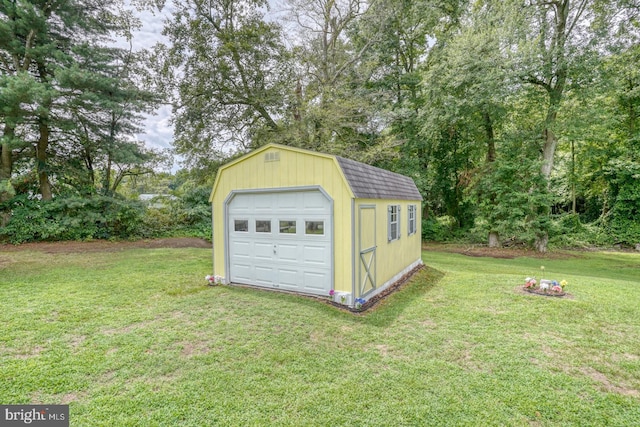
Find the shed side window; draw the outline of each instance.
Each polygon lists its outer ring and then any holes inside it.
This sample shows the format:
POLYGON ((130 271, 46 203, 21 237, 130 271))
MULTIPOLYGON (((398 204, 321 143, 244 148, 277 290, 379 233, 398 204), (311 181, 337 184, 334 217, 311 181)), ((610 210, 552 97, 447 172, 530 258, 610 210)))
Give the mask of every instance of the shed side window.
POLYGON ((408 224, 407 226, 408 230, 408 234, 409 236, 415 234, 417 230, 416 219, 416 205, 409 205, 408 208, 408 224))
POLYGON ((400 205, 388 205, 388 241, 398 240, 400 237, 400 205))

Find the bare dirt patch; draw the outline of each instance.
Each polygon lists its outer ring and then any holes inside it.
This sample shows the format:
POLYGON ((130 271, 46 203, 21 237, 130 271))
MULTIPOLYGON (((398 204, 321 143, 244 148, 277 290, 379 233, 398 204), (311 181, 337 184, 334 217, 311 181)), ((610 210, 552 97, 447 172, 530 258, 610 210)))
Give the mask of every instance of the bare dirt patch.
POLYGON ((195 238, 182 237, 178 238, 149 239, 133 241, 113 241, 99 240, 83 242, 70 241, 60 242, 47 242, 25 243, 20 245, 0 244, 0 252, 31 251, 35 251, 55 254, 56 253, 75 253, 98 252, 116 252, 131 249, 183 248, 211 248, 211 243, 205 239, 195 238))
POLYGON ((625 385, 616 385, 611 383, 607 376, 600 372, 590 367, 587 367, 580 370, 585 375, 601 385, 601 386, 605 391, 612 392, 627 396, 633 396, 635 397, 640 396, 640 391, 629 386, 625 385))
POLYGON ((441 252, 455 253, 472 257, 487 257, 503 259, 512 259, 520 257, 524 257, 544 259, 561 259, 576 258, 580 255, 571 252, 560 250, 556 250, 544 253, 540 253, 528 248, 520 247, 507 247, 491 248, 485 245, 473 245, 455 244, 437 243, 429 242, 422 245, 422 250, 429 250, 441 252))
POLYGON ((76 349, 82 345, 86 340, 86 335, 79 335, 81 336, 77 336, 72 339, 70 344, 73 349, 76 349))
POLYGON ((380 354, 380 356, 384 357, 388 356, 390 349, 388 345, 383 344, 379 344, 374 347, 378 350, 380 354))
POLYGON ((35 357, 40 355, 45 349, 44 347, 40 346, 35 346, 35 347, 25 352, 15 355, 15 358, 21 360, 26 360, 32 357, 35 357))
MULTIPOLYGON (((0 268, 1 268, 12 263, 13 261, 6 257, 0 257, 0 268)), ((0 244, 0 251, 2 247, 0 244)))

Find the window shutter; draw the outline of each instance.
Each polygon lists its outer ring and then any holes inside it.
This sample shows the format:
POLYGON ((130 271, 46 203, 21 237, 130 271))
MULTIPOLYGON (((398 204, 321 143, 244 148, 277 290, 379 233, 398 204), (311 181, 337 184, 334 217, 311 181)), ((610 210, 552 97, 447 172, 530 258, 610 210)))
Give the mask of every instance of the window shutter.
POLYGON ((388 228, 388 241, 391 241, 392 237, 391 236, 391 215, 392 207, 390 206, 388 206, 387 222, 388 228))

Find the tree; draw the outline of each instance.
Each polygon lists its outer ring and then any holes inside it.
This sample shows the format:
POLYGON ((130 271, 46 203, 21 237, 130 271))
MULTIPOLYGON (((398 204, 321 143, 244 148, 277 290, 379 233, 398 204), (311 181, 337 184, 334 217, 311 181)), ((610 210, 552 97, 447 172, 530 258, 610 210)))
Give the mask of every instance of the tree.
POLYGON ((39 191, 44 201, 53 198, 52 178, 55 185, 64 185, 68 165, 77 164, 77 155, 87 160, 85 165, 92 175, 93 169, 92 157, 98 149, 107 152, 107 146, 118 139, 120 147, 132 147, 138 145, 125 144, 124 134, 132 134, 135 130, 136 114, 149 108, 155 100, 149 93, 139 89, 140 84, 122 73, 124 63, 130 60, 123 49, 108 47, 108 37, 118 31, 126 31, 131 22, 127 13, 116 14, 118 1, 66 0, 55 2, 3 0, 0 4, 0 96, 7 100, 1 113, 4 123, 2 145, 2 177, 11 177, 15 160, 28 154, 34 157, 29 167, 37 172, 39 191), (79 144, 85 150, 80 150, 73 144, 79 144))
MULTIPOLYGON (((491 5, 476 3, 461 9, 451 8, 457 13, 448 21, 453 22, 440 34, 430 53, 422 73, 422 102, 419 113, 421 126, 418 141, 413 144, 426 147, 424 158, 428 158, 429 162, 425 171, 427 187, 424 191, 428 195, 427 204, 436 214, 454 216, 459 227, 468 228, 473 225, 473 210, 477 203, 468 198, 467 192, 470 184, 479 179, 477 175, 489 174, 495 161, 501 121, 506 109, 506 100, 511 89, 505 70, 500 65, 503 61, 499 47, 500 33, 496 22, 498 15, 491 5)), ((492 244, 497 244, 497 229, 488 229, 492 244)), ((492 200, 485 191, 483 203, 492 200)))
POLYGON ((23 124, 29 115, 29 110, 33 105, 39 94, 40 88, 37 82, 27 72, 21 72, 15 75, 0 75, 0 118, 3 123, 2 135, 0 139, 0 226, 6 225, 10 217, 10 211, 5 204, 15 196, 15 189, 11 181, 13 173, 15 159, 20 151, 25 149, 28 145, 21 133, 24 129, 23 124))
MULTIPOLYGON (((590 50, 596 46, 595 40, 597 35, 590 31, 589 24, 593 16, 594 1, 588 0, 531 0, 523 4, 518 1, 500 3, 502 17, 505 21, 505 28, 500 41, 500 46, 507 53, 509 60, 509 68, 513 70, 513 76, 523 85, 530 85, 534 90, 531 94, 537 98, 544 96, 544 110, 540 111, 542 118, 539 124, 540 134, 540 144, 541 174, 549 182, 552 172, 559 138, 558 115, 562 108, 567 87, 578 81, 584 68, 585 60, 590 57, 590 50)), ((540 229, 535 247, 542 252, 546 251, 549 236, 547 231, 540 229)), ((541 210, 541 215, 550 215, 550 208, 541 210)))
POLYGON ((74 68, 60 72, 59 79, 69 100, 66 106, 74 125, 65 132, 68 155, 63 157, 76 157, 83 162, 81 167, 88 177, 84 180, 90 188, 90 192, 94 192, 100 187, 99 191, 106 195, 113 195, 123 177, 128 175, 151 173, 164 156, 160 153, 146 148, 143 143, 134 139, 133 135, 140 132, 141 113, 148 112, 159 103, 160 98, 151 92, 142 88, 140 78, 145 72, 142 68, 141 55, 121 49, 104 48, 74 68), (101 183, 96 182, 96 172, 101 174, 101 183), (114 169, 118 169, 116 176, 112 176, 114 169))
POLYGON ((354 40, 357 46, 368 46, 364 53, 363 60, 372 70, 365 87, 376 106, 372 110, 376 112, 375 121, 385 126, 379 131, 379 138, 383 140, 376 149, 383 152, 376 159, 376 164, 410 176, 416 181, 421 192, 428 201, 436 197, 429 191, 429 173, 431 162, 431 141, 421 133, 425 116, 422 112, 427 105, 425 87, 428 92, 431 83, 423 84, 422 77, 425 59, 430 57, 437 48, 432 41, 447 39, 448 27, 458 19, 458 1, 427 2, 421 1, 394 0, 373 3, 369 11, 369 17, 358 25, 354 40), (370 43, 372 33, 376 39, 374 43, 370 43))
POLYGON ((542 161, 541 172, 548 180, 551 175, 555 152, 558 142, 557 131, 555 127, 566 88, 581 66, 580 62, 592 36, 588 31, 589 20, 586 16, 592 1, 588 0, 579 0, 574 2, 570 0, 529 0, 523 8, 517 1, 513 3, 510 11, 511 23, 509 30, 513 36, 508 40, 512 66, 523 83, 532 85, 542 90, 546 97, 544 120, 541 124, 542 134, 542 161))
POLYGON ((10 182, 17 150, 25 148, 26 142, 22 137, 25 131, 19 127, 28 120, 28 116, 35 114, 37 104, 41 104, 42 99, 46 97, 44 87, 36 78, 33 73, 35 66, 34 56, 36 44, 43 35, 44 18, 36 5, 30 3, 20 4, 14 1, 3 0, 0 4, 0 32, 0 95, 1 103, 0 116, 3 121, 3 131, 0 148, 0 180, 3 184, 0 190, 0 202, 6 202, 14 191, 10 182))
POLYGON ((298 67, 295 111, 291 116, 294 120, 289 124, 298 131, 293 144, 317 150, 339 154, 356 153, 363 148, 358 145, 366 142, 368 136, 376 132, 369 125, 372 114, 370 101, 364 88, 371 72, 362 61, 364 54, 378 38, 373 32, 361 39, 361 46, 353 42, 359 23, 366 19, 371 9, 368 3, 360 0, 348 0, 344 1, 324 0, 316 1, 298 0, 290 2, 290 15, 297 25, 298 33, 295 59, 298 67))
POLYGON ((226 157, 230 151, 252 147, 253 137, 257 132, 279 132, 278 119, 284 111, 286 97, 289 92, 290 74, 287 51, 282 41, 281 29, 277 24, 264 22, 262 11, 267 5, 264 0, 216 0, 212 1, 190 0, 179 4, 173 18, 164 29, 164 33, 169 39, 169 46, 159 45, 156 49, 157 63, 161 65, 161 86, 168 96, 174 96, 175 149, 192 166, 205 167, 212 160, 226 157))

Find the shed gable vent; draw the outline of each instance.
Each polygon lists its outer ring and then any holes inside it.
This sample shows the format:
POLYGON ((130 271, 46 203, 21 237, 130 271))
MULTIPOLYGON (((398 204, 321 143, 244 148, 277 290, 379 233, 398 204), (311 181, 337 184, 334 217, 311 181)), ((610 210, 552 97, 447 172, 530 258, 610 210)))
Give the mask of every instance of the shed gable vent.
POLYGON ((276 151, 277 152, 269 152, 265 154, 265 162, 275 162, 280 161, 280 152, 276 151))

